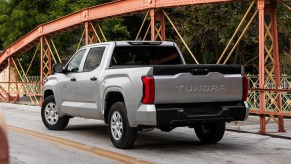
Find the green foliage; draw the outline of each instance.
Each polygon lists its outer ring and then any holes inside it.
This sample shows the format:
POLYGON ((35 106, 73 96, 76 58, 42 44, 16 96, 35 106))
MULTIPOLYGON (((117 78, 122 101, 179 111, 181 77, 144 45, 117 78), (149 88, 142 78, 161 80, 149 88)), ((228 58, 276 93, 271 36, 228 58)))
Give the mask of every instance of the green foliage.
MULTIPOLYGON (((245 13, 250 4, 251 3, 244 3, 239 2, 235 3, 214 4, 190 6, 171 9, 166 11, 172 19, 178 30, 200 63, 216 63, 245 13)), ((239 44, 228 61, 227 64, 243 64, 246 68, 246 72, 257 74, 258 62, 258 15, 254 20, 239 44)), ((282 73, 290 72, 290 60, 285 60, 290 58, 287 54, 282 52, 289 52, 291 47, 291 12, 284 6, 278 3, 277 12, 278 31, 279 39, 279 51, 282 59, 281 61, 282 73)), ((188 63, 194 63, 192 58, 179 38, 175 33, 171 27, 167 29, 167 34, 172 34, 166 37, 178 43, 188 63)), ((256 9, 255 4, 251 12, 251 13, 244 22, 243 26, 244 28, 256 9)), ((235 42, 239 38, 236 36, 234 40, 222 61, 223 62, 235 42)), ((238 34, 240 34, 243 30, 241 28, 238 34)), ((168 28, 172 25, 167 24, 168 28)))
POLYGON ((101 26, 102 26, 106 36, 108 40, 125 40, 129 38, 130 38, 130 33, 127 28, 127 27, 123 25, 124 21, 122 18, 113 18, 106 20, 102 21, 101 26))
MULTIPOLYGON (((70 0, 33 0, 35 1, 27 0, 0 0, 0 49, 4 49, 32 30, 36 27, 41 24, 55 19, 90 6, 98 5, 103 3, 113 1, 111 0, 78 0, 74 1, 70 0)), ((61 57, 65 62, 75 52, 83 29, 75 29, 52 37, 61 56, 61 57)), ((108 40, 123 40, 129 37, 130 34, 126 27, 122 18, 114 18, 99 22, 108 40)), ((22 55, 20 59, 22 63, 25 70, 27 69, 34 53, 35 48, 26 52, 22 55)), ((33 64, 29 75, 35 75, 39 74, 40 67, 39 60, 39 54, 33 64)))
POLYGON ((290 52, 283 51, 285 52, 281 53, 280 57, 281 71, 282 74, 286 74, 290 75, 291 73, 291 49, 290 52))
MULTIPOLYGON (((190 48, 201 63, 216 63, 240 21, 242 17, 248 6, 244 5, 240 3, 231 3, 227 4, 214 4, 194 6, 183 7, 175 9, 172 11, 170 11, 172 17, 178 29, 181 33, 186 42, 190 47, 190 48)), ((254 29, 249 29, 250 33, 247 33, 240 44, 238 48, 243 50, 250 37, 254 37, 257 33, 254 29)), ((174 40, 181 44, 180 39, 175 36, 174 40)), ((235 62, 233 58, 232 60, 234 63, 243 63, 239 60, 237 58, 235 62)), ((185 48, 182 48, 182 52, 186 52, 185 48)), ((233 53, 239 53, 236 55, 241 55, 239 51, 233 53)))

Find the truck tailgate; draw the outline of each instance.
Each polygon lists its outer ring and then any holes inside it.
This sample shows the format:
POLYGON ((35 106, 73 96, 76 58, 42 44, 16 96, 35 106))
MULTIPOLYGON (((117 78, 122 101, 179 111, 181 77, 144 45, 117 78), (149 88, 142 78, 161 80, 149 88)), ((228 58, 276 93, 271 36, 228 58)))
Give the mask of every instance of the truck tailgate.
POLYGON ((171 65, 173 66, 153 66, 153 73, 155 81, 155 104, 182 103, 194 103, 213 102, 242 101, 243 88, 242 79, 243 68, 239 65, 181 65, 177 66, 171 65))

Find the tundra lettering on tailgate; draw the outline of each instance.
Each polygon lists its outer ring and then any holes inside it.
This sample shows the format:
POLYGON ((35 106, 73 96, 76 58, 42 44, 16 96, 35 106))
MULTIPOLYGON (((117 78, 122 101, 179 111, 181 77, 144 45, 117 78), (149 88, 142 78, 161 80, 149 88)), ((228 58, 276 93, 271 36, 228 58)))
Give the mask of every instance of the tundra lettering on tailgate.
POLYGON ((183 85, 178 85, 176 86, 177 90, 177 92, 181 93, 182 92, 222 92, 226 90, 226 89, 225 85, 221 84, 213 84, 207 85, 203 84, 199 85, 185 85, 181 84, 183 85))

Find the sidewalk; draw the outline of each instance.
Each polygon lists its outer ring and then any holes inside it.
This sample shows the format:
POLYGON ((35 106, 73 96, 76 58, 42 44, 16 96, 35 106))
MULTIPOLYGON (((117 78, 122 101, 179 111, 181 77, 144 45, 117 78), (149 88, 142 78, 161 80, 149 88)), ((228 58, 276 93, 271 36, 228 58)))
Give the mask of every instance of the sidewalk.
MULTIPOLYGON (((234 123, 227 124, 227 130, 231 131, 247 133, 251 133, 258 134, 258 133, 260 129, 260 121, 258 116, 248 116, 250 117, 246 120, 248 121, 240 122, 239 121, 240 128, 234 123)), ((275 123, 273 119, 272 118, 266 126, 266 135, 279 138, 291 139, 291 119, 284 119, 284 124, 286 132, 284 133, 278 132, 278 126, 276 122, 275 123)), ((268 118, 267 116, 266 119, 268 118)))
MULTIPOLYGON (((32 103, 31 99, 34 101, 35 101, 35 98, 29 98, 28 96, 21 96, 19 102, 16 102, 16 104, 25 105, 38 106, 37 104, 32 104, 32 103)), ((38 100, 39 102, 39 97, 38 100)))

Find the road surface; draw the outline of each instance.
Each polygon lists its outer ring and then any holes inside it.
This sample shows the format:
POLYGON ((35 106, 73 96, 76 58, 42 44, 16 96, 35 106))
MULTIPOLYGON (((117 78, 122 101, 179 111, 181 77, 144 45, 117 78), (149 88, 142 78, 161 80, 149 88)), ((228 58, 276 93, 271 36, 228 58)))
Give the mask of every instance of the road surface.
POLYGON ((10 157, 10 162, 13 164, 45 164, 50 163, 50 164, 54 163, 65 164, 82 163, 86 163, 90 164, 98 162, 99 163, 116 163, 116 161, 106 158, 94 155, 80 150, 49 142, 45 140, 34 137, 10 130, 9 133, 10 157))
POLYGON ((50 131, 46 129, 42 123, 40 115, 40 108, 28 106, 0 103, 0 110, 2 110, 6 118, 6 122, 9 128, 10 154, 11 161, 15 163, 85 163, 159 163, 163 164, 176 163, 254 163, 290 163, 291 158, 290 154, 291 150, 291 140, 275 138, 254 134, 231 132, 227 131, 222 141, 217 144, 211 145, 207 145, 200 143, 192 129, 186 128, 178 128, 168 133, 162 132, 159 130, 148 132, 139 133, 134 148, 129 150, 122 150, 114 148, 110 141, 107 131, 107 127, 102 121, 88 120, 77 118, 71 119, 68 127, 62 131, 50 131))

